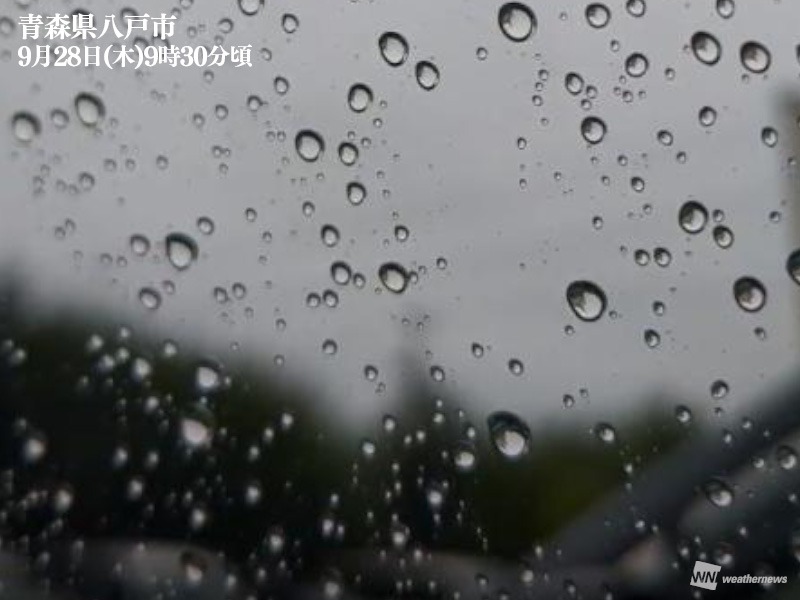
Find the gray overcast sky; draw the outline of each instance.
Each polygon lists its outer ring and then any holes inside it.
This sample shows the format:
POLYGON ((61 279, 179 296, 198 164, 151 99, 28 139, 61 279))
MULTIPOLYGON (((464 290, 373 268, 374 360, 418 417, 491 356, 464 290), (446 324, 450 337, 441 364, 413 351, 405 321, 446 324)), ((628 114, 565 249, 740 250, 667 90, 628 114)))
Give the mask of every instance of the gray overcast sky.
MULTIPOLYGON (((275 353, 286 355, 286 369, 318 384, 345 414, 378 415, 400 389, 399 353, 404 349, 446 369, 448 388, 473 401, 477 411, 514 410, 531 421, 559 415, 613 418, 650 393, 669 391, 694 406, 699 417, 710 415, 709 384, 720 377, 731 383, 730 406, 746 406, 755 392, 797 367, 799 289, 785 273, 786 256, 799 243, 795 211, 796 170, 786 164, 798 145, 792 104, 800 70, 794 46, 800 3, 738 1, 733 18, 721 19, 711 2, 649 1, 644 17, 631 17, 620 0, 608 3, 613 19, 603 30, 588 27, 582 3, 529 2, 539 24, 531 39, 517 44, 503 36, 496 21, 500 2, 454 0, 354 1, 268 0, 258 15, 246 18, 232 1, 194 3, 178 20, 175 44, 212 43, 222 17, 234 20, 224 45, 253 44, 253 68, 216 68, 210 83, 199 68, 156 67, 149 70, 24 69, 16 65, 20 29, 2 39, 0 115, 7 125, 0 163, 3 186, 0 244, 4 260, 26 274, 34 298, 45 306, 73 303, 100 306, 139 329, 195 343, 223 357, 234 340, 243 354, 270 365, 275 353), (692 237, 678 227, 677 211, 690 197, 723 212, 736 240, 727 251, 716 247, 709 227, 692 237), (564 290, 575 279, 595 280, 604 290, 617 317, 582 324, 568 309, 564 290), (199 261, 180 274, 164 260, 163 237, 171 231, 189 232, 200 246, 199 261), (403 295, 376 293, 378 265, 391 259, 421 273, 403 295), (768 289, 767 307, 753 315, 734 303, 731 284, 742 275, 756 276, 768 289), (409 61, 397 69, 387 65, 378 52, 378 37, 385 31, 399 31, 410 43, 409 61), (85 128, 75 114, 74 99, 81 91, 97 94, 107 110, 99 129, 85 128), (721 43, 722 59, 710 68, 693 57, 688 40, 700 29, 713 33, 721 43), (739 59, 740 46, 751 39, 770 49, 772 64, 765 75, 747 74, 739 59), (321 133, 327 148, 321 160, 306 164, 294 150, 295 133, 308 127, 321 133), (10 122, 17 110, 28 110, 42 119, 42 133, 30 145, 15 141, 10 122), (364 289, 333 284, 329 267, 341 259, 368 278, 364 289), (574 71, 598 91, 588 111, 565 88, 564 77, 574 71), (160 287, 166 279, 176 284, 157 311, 146 311, 137 298, 142 286, 160 287), (590 148, 580 135, 580 122, 586 116, 602 117, 608 128, 604 141, 590 148), (356 81, 370 85, 375 102, 360 115, 347 106, 347 91, 356 81), (426 92, 415 82, 414 64, 430 59, 442 72, 439 86, 426 92), (635 249, 669 248, 673 260, 668 268, 634 263, 635 249), (335 150, 351 131, 361 151, 357 165, 344 167, 335 150), (306 295, 329 288, 340 294, 337 308, 307 308, 306 295), (635 51, 646 55, 650 68, 642 78, 625 77, 624 60, 635 51), (241 282, 247 297, 220 306, 211 290, 241 282), (560 397, 587 387, 592 403, 565 412, 560 397), (155 244, 146 258, 133 257, 127 240, 140 232, 155 244), (59 182, 76 183, 82 171, 96 178, 92 189, 73 194, 60 190, 59 182), (377 365, 388 390, 379 395, 361 373, 365 364, 377 365), (360 207, 347 203, 346 184, 357 179, 369 193, 360 207), (335 249, 321 244, 320 228, 333 223, 343 236, 335 249), (707 104, 718 111, 714 126, 701 127, 697 112, 707 104), (70 125, 59 131, 48 116, 57 107, 70 113, 70 125), (778 129, 779 143, 770 149, 759 138, 766 125, 778 129), (661 332, 661 345, 651 351, 642 340, 647 327, 661 332), (292 35, 281 30, 281 17, 290 11, 301 23, 292 35), (76 224, 75 233, 60 241, 52 233, 69 218, 76 224), (128 257, 127 266, 101 266, 102 253, 128 257), (216 223, 213 235, 200 234, 195 221, 205 215, 216 223), (524 361, 525 373, 515 378, 506 367, 512 356, 524 361), (336 356, 323 356, 320 344, 329 337, 340 345, 336 356), (275 76, 287 77, 291 89, 281 97, 272 86, 275 76), (659 129, 670 130, 675 141, 667 148, 656 140, 659 129), (473 341, 492 347, 481 360, 471 355, 473 341), (394 238, 394 226, 403 224, 411 233, 403 244, 394 238), (253 93, 266 103, 254 114, 246 106, 253 93), (35 176, 44 177, 43 194, 32 195, 35 176), (651 311, 656 299, 667 304, 662 318, 651 311), (631 177, 644 178, 644 191, 633 191, 631 177), (228 107, 227 119, 214 116, 218 104, 228 107), (302 215, 306 200, 316 207, 312 217, 302 215), (230 150, 230 156, 214 157, 215 145, 230 150), (169 167, 158 169, 157 156, 168 156, 169 167), (104 170, 106 159, 117 161, 116 172, 104 170), (248 207, 258 211, 253 223, 244 218, 248 207), (205 116, 204 127, 192 123, 195 112, 205 116), (755 327, 767 330, 767 340, 756 339, 755 327), (276 331, 276 318, 286 319, 286 330, 276 331), (191 40, 188 27, 206 27, 191 40)), ((79 3, 37 2, 3 9, 8 17, 86 8, 99 16, 119 11, 123 4, 98 0, 79 3)), ((160 2, 131 4, 138 13, 166 10, 160 2)))

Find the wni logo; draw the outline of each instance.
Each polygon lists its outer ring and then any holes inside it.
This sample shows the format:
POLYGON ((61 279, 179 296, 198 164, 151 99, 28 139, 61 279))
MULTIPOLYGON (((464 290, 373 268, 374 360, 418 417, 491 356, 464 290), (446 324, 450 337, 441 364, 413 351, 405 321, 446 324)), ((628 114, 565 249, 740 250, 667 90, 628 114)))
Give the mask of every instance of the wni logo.
POLYGON ((720 570, 721 566, 701 561, 696 561, 694 567, 693 573, 690 581, 690 585, 709 590, 716 590, 720 570))

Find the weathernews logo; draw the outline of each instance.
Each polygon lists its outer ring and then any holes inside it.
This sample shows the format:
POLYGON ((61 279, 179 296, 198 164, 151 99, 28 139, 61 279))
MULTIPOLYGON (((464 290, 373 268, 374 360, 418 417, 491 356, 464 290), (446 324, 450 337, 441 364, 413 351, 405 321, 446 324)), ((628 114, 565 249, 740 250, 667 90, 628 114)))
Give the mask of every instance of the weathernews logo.
MULTIPOLYGON (((709 590, 716 590, 721 569, 721 566, 701 561, 696 561, 690 581, 692 586, 709 590)), ((749 575, 731 576, 722 576, 721 578, 723 583, 743 584, 750 584, 755 583, 765 585, 769 585, 781 583, 787 583, 788 579, 786 576, 771 576, 759 575, 755 576, 749 575)))

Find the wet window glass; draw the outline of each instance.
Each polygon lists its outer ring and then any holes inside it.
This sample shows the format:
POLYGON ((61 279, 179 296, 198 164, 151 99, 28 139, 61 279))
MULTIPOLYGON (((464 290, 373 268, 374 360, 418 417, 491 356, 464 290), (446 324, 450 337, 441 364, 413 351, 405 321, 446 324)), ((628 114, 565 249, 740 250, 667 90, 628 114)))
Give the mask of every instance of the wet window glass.
POLYGON ((0 215, 0 597, 73 599, 264 598, 562 598, 645 599, 798 597, 800 557, 800 316, 800 173, 800 5, 790 0, 613 0, 605 2, 362 0, 101 1, 15 0, 0 7, 0 215))

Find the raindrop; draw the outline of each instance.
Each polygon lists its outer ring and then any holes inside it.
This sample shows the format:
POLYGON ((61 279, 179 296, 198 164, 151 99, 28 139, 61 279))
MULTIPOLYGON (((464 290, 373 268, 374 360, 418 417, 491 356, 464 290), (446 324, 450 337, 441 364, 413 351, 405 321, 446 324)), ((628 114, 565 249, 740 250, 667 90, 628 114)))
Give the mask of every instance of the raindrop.
POLYGON ((346 285, 350 280, 352 276, 352 271, 350 267, 346 262, 338 261, 333 263, 330 270, 333 281, 340 285, 346 285))
POLYGON ((729 391, 729 387, 726 381, 720 379, 713 382, 710 387, 710 393, 712 397, 716 400, 720 400, 726 397, 729 391))
POLYGON ((347 166, 352 166, 358 160, 359 154, 357 147, 349 142, 343 142, 338 149, 339 157, 342 163, 347 166))
POLYGON ((180 420, 179 427, 179 435, 184 444, 190 449, 195 450, 208 447, 211 443, 213 437, 210 415, 203 414, 198 411, 198 414, 184 417, 180 420))
POLYGON ((339 241, 340 236, 337 228, 332 225, 324 225, 321 231, 321 236, 323 244, 328 247, 334 247, 339 241))
POLYGON ((733 503, 734 497, 733 493, 727 485, 719 480, 715 479, 710 481, 703 486, 703 490, 706 496, 711 503, 720 508, 724 508, 728 507, 733 503))
POLYGON ((781 445, 776 450, 776 456, 778 463, 783 470, 790 470, 796 467, 798 460, 797 454, 793 448, 787 445, 781 445))
POLYGON ((31 114, 26 112, 18 112, 12 118, 12 130, 15 137, 21 142, 27 143, 31 141, 41 133, 41 124, 38 118, 31 114))
POLYGON ((775 147, 778 141, 778 132, 774 128, 770 127, 764 127, 761 132, 761 140, 766 146, 770 148, 775 147))
POLYGON ((735 5, 733 0, 717 0, 716 5, 716 10, 719 16, 726 19, 732 17, 735 11, 735 5))
POLYGON ((302 130, 296 135, 295 142, 295 146, 298 153, 302 159, 308 162, 314 162, 320 158, 324 151, 324 142, 321 136, 317 133, 311 130, 302 130))
POLYGON ((708 211, 703 205, 695 201, 687 201, 681 208, 679 212, 679 223, 682 229, 688 233, 693 234, 700 233, 705 227, 708 221, 708 211))
POLYGON ((477 462, 477 458, 472 447, 466 443, 462 443, 453 451, 453 461, 456 468, 459 472, 465 473, 473 470, 477 462))
POLYGON ((348 93, 348 104, 353 111, 358 113, 363 112, 370 106, 373 100, 373 95, 371 89, 366 85, 361 83, 352 85, 348 93))
POLYGON ((521 42, 527 40, 531 35, 535 33, 537 26, 537 20, 532 10, 524 4, 517 2, 511 2, 503 5, 500 9, 498 15, 498 22, 501 30, 508 39, 515 42, 521 42))
POLYGON ((730 248, 735 240, 732 232, 727 226, 719 225, 713 229, 713 236, 714 240, 720 248, 725 249, 730 248))
POLYGON ((598 438, 603 442, 607 444, 612 444, 616 442, 617 437, 616 430, 610 424, 606 423, 598 423, 595 428, 595 433, 598 438))
POLYGON ((764 73, 769 67, 771 63, 771 56, 769 51, 761 44, 757 42, 751 41, 743 44, 740 50, 740 58, 743 66, 749 71, 757 74, 764 73))
POLYGON ((288 13, 283 15, 281 23, 283 30, 287 33, 292 34, 298 29, 299 25, 299 21, 297 17, 292 14, 288 13))
POLYGON ((195 384, 197 391, 201 394, 206 394, 215 392, 222 386, 222 377, 217 367, 209 363, 204 362, 198 365, 195 372, 195 384))
POLYGON ((646 5, 644 0, 628 0, 626 3, 626 9, 628 13, 632 16, 637 17, 641 17, 645 14, 646 10, 646 5))
POLYGON ((704 64, 711 66, 716 64, 721 59, 721 46, 717 39, 709 33, 701 31, 693 35, 690 42, 692 51, 697 59, 704 64))
POLYGON ((389 262, 381 265, 378 271, 379 278, 385 288, 394 293, 399 294, 405 291, 408 283, 408 274, 403 266, 394 262, 389 262))
POLYGON ((661 341, 660 334, 656 331, 652 329, 647 329, 644 333, 644 339, 645 343, 648 348, 653 349, 659 346, 661 341))
POLYGON ((390 66, 397 67, 403 64, 407 59, 409 50, 407 42, 403 36, 395 32, 385 32, 379 39, 379 47, 381 54, 384 59, 390 66))
POLYGON ((715 122, 717 117, 717 113, 715 109, 709 106, 705 106, 700 109, 698 115, 698 119, 700 123, 703 127, 708 127, 712 126, 715 122))
POLYGON ((84 125, 91 126, 96 126, 101 122, 105 114, 105 107, 99 98, 91 94, 85 93, 81 93, 75 99, 75 109, 79 118, 84 125))
POLYGON ((190 552, 182 552, 180 559, 185 580, 191 586, 199 586, 203 580, 207 568, 207 564, 201 557, 197 556, 190 552))
POLYGON ((150 243, 148 239, 142 235, 136 234, 130 237, 129 243, 131 250, 135 255, 140 256, 144 256, 149 251, 150 247, 150 243))
POLYGON ((786 269, 789 275, 796 284, 800 285, 800 249, 796 249, 788 256, 786 263, 786 269))
POLYGON ((420 61, 415 68, 416 79, 421 88, 425 90, 432 90, 438 85, 440 76, 438 69, 433 63, 426 61, 420 61))
POLYGON ((513 460, 518 459, 527 452, 530 436, 530 428, 514 414, 507 412, 497 412, 490 415, 487 420, 490 436, 496 450, 506 458, 513 460))
POLYGON ((260 11, 264 4, 264 0, 238 0, 238 4, 240 9, 242 13, 248 16, 252 16, 256 14, 260 11))
POLYGON ((139 293, 139 300, 148 310, 155 310, 159 308, 161 304, 161 296, 155 289, 147 287, 141 289, 139 293))
POLYGON ((516 376, 521 376, 524 372, 524 364, 518 359, 510 359, 508 363, 508 368, 511 373, 516 376))
POLYGON ((565 87, 569 93, 573 95, 579 95, 584 88, 584 81, 580 75, 573 72, 569 72, 565 77, 565 87))
POLYGON ((165 241, 167 257, 172 266, 179 270, 186 270, 197 259, 198 249, 196 242, 189 236, 185 234, 175 232, 168 235, 165 241))
POLYGON ((761 282, 752 277, 742 277, 735 282, 733 288, 734 297, 738 305, 744 310, 748 312, 756 312, 762 309, 766 302, 767 298, 767 294, 766 289, 761 282))
POLYGON ((589 281, 575 281, 568 286, 566 293, 567 300, 570 307, 579 319, 590 322, 598 320, 604 313, 606 306, 606 298, 605 294, 601 288, 595 284, 589 281))
POLYGON ((587 6, 585 12, 586 19, 590 26, 597 28, 603 28, 609 23, 611 16, 610 11, 606 5, 599 3, 592 3, 587 6))
POLYGON ((693 417, 690 409, 684 405, 678 405, 675 409, 675 416, 679 423, 686 425, 690 424, 693 417))
POLYGON ((625 71, 632 77, 637 78, 642 76, 647 72, 649 65, 648 59, 642 53, 634 53, 627 58, 625 64, 625 71))
POLYGON ((581 124, 581 132, 584 139, 590 144, 594 145, 602 141, 606 133, 606 125, 604 121, 596 117, 586 117, 581 124))

